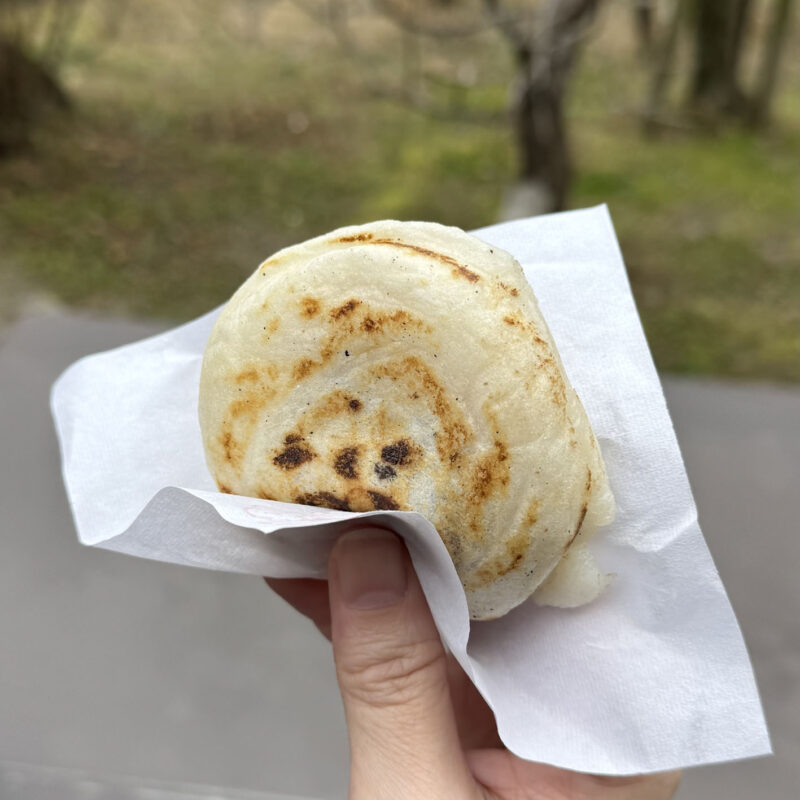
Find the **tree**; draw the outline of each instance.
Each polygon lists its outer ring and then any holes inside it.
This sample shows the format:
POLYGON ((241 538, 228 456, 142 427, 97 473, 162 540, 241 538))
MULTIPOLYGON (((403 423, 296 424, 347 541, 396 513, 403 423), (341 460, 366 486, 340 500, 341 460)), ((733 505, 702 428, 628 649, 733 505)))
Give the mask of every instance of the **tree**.
POLYGON ((58 66, 63 59, 81 7, 80 0, 0 0, 0 156, 14 152, 28 143, 33 126, 49 109, 66 110, 70 108, 69 99, 58 78, 58 66))
POLYGON ((516 65, 516 82, 511 111, 516 137, 522 187, 517 202, 523 202, 529 207, 520 209, 520 213, 542 213, 565 208, 572 174, 564 106, 568 79, 575 64, 580 44, 597 8, 597 0, 553 0, 545 7, 542 21, 528 32, 511 17, 503 17, 499 0, 484 0, 492 18, 513 52, 516 65))
POLYGON ((691 37, 692 53, 686 107, 696 122, 712 124, 727 118, 758 127, 767 123, 792 7, 792 0, 770 0, 759 5, 748 0, 671 0, 651 62, 651 78, 644 114, 646 131, 652 133, 663 116, 662 107, 670 78, 679 71, 675 61, 681 34, 691 37), (753 20, 759 10, 768 17, 765 34, 759 42, 753 20), (749 80, 743 67, 746 60, 758 62, 756 75, 749 80), (745 58, 748 50, 758 58, 745 58))
POLYGON ((780 59, 785 43, 787 29, 792 7, 792 0, 777 0, 774 6, 774 13, 770 24, 753 95, 748 107, 748 121, 752 127, 762 126, 768 122, 780 59))
MULTIPOLYGON (((509 114, 515 137, 518 160, 518 183, 507 206, 507 216, 535 214, 563 209, 566 204, 572 173, 564 106, 570 77, 599 5, 598 0, 373 0, 373 8, 394 24, 403 36, 402 86, 391 91, 377 89, 382 94, 390 94, 436 115, 450 116, 452 110, 437 104, 423 89, 426 81, 442 86, 445 82, 440 75, 434 78, 420 66, 420 40, 433 40, 442 45, 492 31, 507 46, 513 65, 513 78, 509 114)), ((327 0, 321 17, 337 37, 346 53, 358 54, 358 40, 349 24, 355 11, 347 0, 327 0)), ((295 0, 296 4, 310 11, 309 0, 295 0)), ((456 86, 463 81, 457 75, 450 85, 456 86)))

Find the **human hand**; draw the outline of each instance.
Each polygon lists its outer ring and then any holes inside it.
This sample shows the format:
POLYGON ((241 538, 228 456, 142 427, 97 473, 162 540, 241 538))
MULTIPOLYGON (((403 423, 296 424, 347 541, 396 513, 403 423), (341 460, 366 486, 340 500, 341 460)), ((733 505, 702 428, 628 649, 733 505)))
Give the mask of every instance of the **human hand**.
POLYGON ((668 800, 674 796, 681 775, 677 772, 631 777, 592 776, 520 759, 502 747, 491 711, 453 657, 446 654, 404 544, 394 533, 380 529, 361 528, 342 535, 334 546, 329 560, 329 581, 266 579, 270 586, 297 610, 309 617, 332 643, 337 675, 344 706, 350 744, 350 800, 607 800, 668 800))

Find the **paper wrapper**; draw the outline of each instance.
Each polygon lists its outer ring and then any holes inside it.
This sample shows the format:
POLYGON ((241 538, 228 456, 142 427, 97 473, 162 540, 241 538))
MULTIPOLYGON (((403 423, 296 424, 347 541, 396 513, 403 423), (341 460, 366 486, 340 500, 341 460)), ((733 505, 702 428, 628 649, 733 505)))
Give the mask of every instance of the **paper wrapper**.
POLYGON ((80 540, 85 544, 161 561, 276 577, 324 577, 331 543, 355 517, 370 517, 404 537, 442 638, 494 711, 500 736, 510 750, 524 758, 591 773, 624 774, 663 770, 770 753, 770 744, 750 663, 737 622, 702 536, 689 484, 661 389, 641 327, 607 209, 602 207, 498 225, 475 232, 480 238, 515 254, 534 290, 572 382, 584 404, 603 453, 618 507, 616 522, 598 531, 592 546, 603 569, 616 575, 611 587, 593 604, 572 610, 538 607, 529 601, 497 621, 470 623, 464 594, 448 554, 431 524, 414 512, 353 514, 218 493, 205 465, 197 416, 198 384, 204 345, 219 310, 153 338, 79 360, 60 377, 53 389, 52 406, 62 450, 64 477, 80 540))

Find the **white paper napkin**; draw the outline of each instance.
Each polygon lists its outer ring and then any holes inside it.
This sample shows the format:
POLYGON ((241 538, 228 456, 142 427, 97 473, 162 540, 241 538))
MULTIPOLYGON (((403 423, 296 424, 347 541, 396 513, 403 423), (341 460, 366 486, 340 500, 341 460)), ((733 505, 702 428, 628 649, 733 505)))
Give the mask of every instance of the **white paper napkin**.
POLYGON ((607 209, 603 207, 497 225, 476 232, 481 238, 513 253, 523 266, 600 443, 618 506, 617 521, 597 534, 593 547, 603 567, 618 576, 599 601, 575 610, 544 609, 527 602, 500 620, 470 624, 464 595, 448 554, 430 523, 416 513, 376 512, 360 515, 217 493, 205 466, 196 411, 200 367, 205 342, 219 310, 165 334, 77 361, 60 377, 53 388, 52 406, 62 450, 64 477, 81 543, 153 559, 214 569, 281 577, 324 577, 328 551, 337 534, 356 516, 368 516, 404 536, 442 637, 494 711, 502 741, 519 756, 577 770, 613 775, 655 771, 770 753, 770 744, 751 667, 738 625, 699 528, 693 498, 655 369, 643 334, 607 209))

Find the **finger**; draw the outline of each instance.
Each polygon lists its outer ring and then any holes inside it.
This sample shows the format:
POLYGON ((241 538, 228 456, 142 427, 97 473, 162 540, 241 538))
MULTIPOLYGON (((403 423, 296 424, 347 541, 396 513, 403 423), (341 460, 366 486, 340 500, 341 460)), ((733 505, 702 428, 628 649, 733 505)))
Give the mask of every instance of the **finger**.
POLYGON ((264 577, 265 582, 284 600, 302 614, 310 619, 327 639, 331 639, 331 623, 328 586, 327 581, 315 579, 278 579, 264 577))
POLYGON ((330 604, 332 615, 332 639, 338 679, 344 703, 351 750, 351 800, 408 797, 445 798, 469 798, 479 796, 461 750, 448 686, 445 652, 403 542, 390 531, 362 529, 343 535, 334 546, 329 565, 330 604))
POLYGON ((524 760, 505 750, 477 750, 467 753, 467 760, 476 780, 493 794, 502 797, 523 800, 533 797, 547 797, 553 800, 671 800, 675 794, 681 775, 680 771, 634 776, 598 776, 561 769, 550 765, 524 760))

